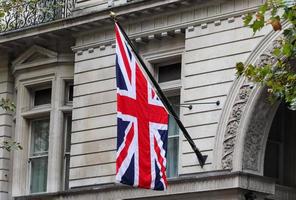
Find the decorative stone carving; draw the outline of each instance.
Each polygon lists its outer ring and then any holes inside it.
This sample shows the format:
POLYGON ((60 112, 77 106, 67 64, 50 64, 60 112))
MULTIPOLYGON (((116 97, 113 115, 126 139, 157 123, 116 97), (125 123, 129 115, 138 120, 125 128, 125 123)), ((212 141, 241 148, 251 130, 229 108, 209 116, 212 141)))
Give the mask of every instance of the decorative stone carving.
POLYGON ((246 138, 244 145, 243 160, 243 169, 253 170, 255 171, 259 171, 259 156, 260 156, 259 152, 261 152, 263 148, 263 138, 268 127, 270 121, 273 117, 272 112, 272 106, 268 100, 267 99, 268 95, 266 91, 264 91, 255 107, 255 108, 251 116, 252 116, 251 120, 250 120, 248 128, 246 132, 247 137, 246 138))
MULTIPOLYGON (((263 139, 265 132, 270 120, 272 120, 272 115, 271 111, 272 107, 271 103, 266 99, 268 99, 268 95, 266 91, 264 91, 257 103, 251 118, 248 128, 246 132, 246 139, 244 144, 243 161, 243 169, 253 170, 255 171, 259 171, 259 157, 263 147, 263 139)), ((261 66, 268 64, 269 65, 273 65, 278 61, 272 54, 273 50, 280 47, 281 43, 281 36, 272 42, 272 43, 267 49, 260 57, 256 63, 256 65, 261 66)))
POLYGON ((281 44, 281 40, 279 37, 278 39, 272 42, 272 46, 271 44, 268 49, 262 54, 261 54, 259 58, 255 64, 255 65, 260 66, 262 66, 268 64, 272 65, 273 64, 277 62, 277 59, 276 58, 272 56, 272 53, 275 48, 279 48, 281 44))
MULTIPOLYGON (((253 114, 246 132, 246 139, 244 144, 243 161, 243 168, 246 169, 258 171, 258 163, 261 149, 262 151, 264 132, 268 123, 268 118, 270 118, 271 105, 267 100, 267 94, 263 94, 256 104, 256 107, 253 114)), ((240 89, 239 93, 236 98, 234 103, 232 109, 227 125, 226 132, 224 136, 223 147, 222 168, 230 170, 233 168, 233 154, 238 134, 238 130, 245 107, 250 95, 252 88, 249 84, 247 80, 245 80, 240 89)), ((281 36, 279 36, 259 57, 259 58, 255 64, 257 66, 262 66, 266 64, 274 65, 277 61, 277 59, 271 55, 274 49, 279 47, 281 43, 281 36)))
POLYGON ((258 117, 261 119, 253 120, 250 124, 250 126, 248 130, 248 137, 246 137, 246 140, 244 146, 243 168, 245 169, 254 170, 258 170, 257 166, 258 154, 257 152, 261 150, 262 148, 262 137, 264 132, 265 124, 264 119, 261 118, 263 117, 258 117))
POLYGON ((237 131, 243 111, 247 102, 249 96, 252 89, 249 85, 243 85, 240 89, 239 93, 235 101, 230 117, 228 121, 226 132, 224 138, 223 146, 224 148, 222 160, 222 165, 223 169, 232 169, 232 164, 234 147, 236 140, 237 131))

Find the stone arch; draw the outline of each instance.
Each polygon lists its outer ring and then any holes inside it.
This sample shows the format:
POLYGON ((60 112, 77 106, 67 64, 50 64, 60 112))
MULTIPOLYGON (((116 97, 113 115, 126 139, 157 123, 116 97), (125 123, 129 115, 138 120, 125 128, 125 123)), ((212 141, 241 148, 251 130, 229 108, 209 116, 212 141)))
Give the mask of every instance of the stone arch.
MULTIPOLYGON (((217 170, 221 169, 235 171, 242 171, 252 173, 252 174, 263 175, 265 147, 266 145, 270 127, 274 116, 277 110, 279 103, 272 105, 268 101, 266 88, 260 85, 256 85, 250 82, 246 78, 242 77, 235 81, 231 89, 224 106, 219 123, 215 145, 214 155, 216 159, 214 165, 217 170)), ((267 63, 272 64, 276 64, 276 59, 271 56, 271 52, 275 47, 279 45, 279 40, 282 33, 272 31, 260 42, 245 63, 248 64, 262 65, 267 63)), ((285 23, 284 29, 289 26, 285 23)))

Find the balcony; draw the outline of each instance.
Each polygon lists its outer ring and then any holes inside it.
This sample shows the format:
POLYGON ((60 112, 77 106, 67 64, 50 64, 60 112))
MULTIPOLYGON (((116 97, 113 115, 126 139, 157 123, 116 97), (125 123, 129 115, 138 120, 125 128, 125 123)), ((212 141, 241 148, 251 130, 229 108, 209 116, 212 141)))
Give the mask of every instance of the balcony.
POLYGON ((0 19, 0 33, 8 32, 10 31, 22 29, 50 22, 57 20, 66 18, 72 15, 72 12, 75 7, 75 0, 36 0, 34 1, 28 1, 21 4, 20 6, 14 7, 8 11, 2 19, 0 19))

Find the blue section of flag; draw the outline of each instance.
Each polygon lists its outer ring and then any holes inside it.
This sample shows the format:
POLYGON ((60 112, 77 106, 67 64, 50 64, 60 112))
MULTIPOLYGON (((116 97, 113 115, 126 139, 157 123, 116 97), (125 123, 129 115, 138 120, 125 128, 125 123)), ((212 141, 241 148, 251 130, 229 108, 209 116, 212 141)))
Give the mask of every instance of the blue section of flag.
POLYGON ((127 92, 127 87, 122 73, 119 66, 118 60, 118 56, 116 54, 116 76, 117 88, 119 88, 121 90, 126 90, 127 92))
POLYGON ((156 173, 155 182, 154 189, 157 190, 164 190, 163 183, 161 182, 161 178, 159 174, 160 174, 160 171, 156 163, 155 165, 156 173))
POLYGON ((134 156, 133 156, 130 163, 128 168, 125 173, 121 181, 122 184, 125 184, 133 186, 134 182, 134 156))
POLYGON ((125 134, 125 130, 126 130, 128 126, 131 122, 127 121, 123 121, 121 118, 117 118, 117 134, 118 132, 117 139, 117 151, 119 147, 119 145, 123 143, 125 134))

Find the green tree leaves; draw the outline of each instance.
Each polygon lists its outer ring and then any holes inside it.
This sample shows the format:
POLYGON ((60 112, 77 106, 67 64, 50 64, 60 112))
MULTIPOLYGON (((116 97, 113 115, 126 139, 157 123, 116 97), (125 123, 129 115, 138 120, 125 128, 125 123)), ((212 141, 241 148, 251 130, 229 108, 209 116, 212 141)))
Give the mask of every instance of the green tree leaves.
POLYGON ((0 107, 5 110, 8 111, 13 111, 11 112, 15 111, 16 106, 15 105, 10 99, 6 99, 2 98, 0 100, 0 107))
POLYGON ((0 146, 0 148, 4 149, 8 151, 17 150, 22 150, 23 148, 20 144, 20 143, 10 140, 7 140, 3 142, 2 146, 0 146))
POLYGON ((250 65, 246 66, 241 62, 236 64, 237 75, 246 77, 252 81, 266 86, 270 95, 270 100, 273 101, 280 99, 286 102, 290 109, 296 110, 296 59, 296 6, 290 4, 287 6, 283 0, 269 0, 264 3, 255 15, 249 14, 245 17, 244 22, 245 25, 253 29, 254 34, 265 26, 270 25, 273 27, 274 31, 278 31, 282 29, 281 22, 284 20, 291 24, 291 27, 283 31, 284 38, 279 42, 279 46, 274 48, 270 59, 275 59, 276 63, 272 64, 265 64, 262 66, 256 66, 250 65), (278 15, 280 9, 285 10, 281 16, 278 15), (267 20, 265 20, 267 15, 269 16, 267 20))
MULTIPOLYGON (((8 151, 15 150, 21 150, 22 148, 23 147, 19 143, 12 140, 6 140, 1 143, 0 144, 0 148, 5 149, 8 151)), ((15 104, 9 99, 0 98, 0 106, 3 110, 11 112, 14 112, 16 108, 15 104)))

